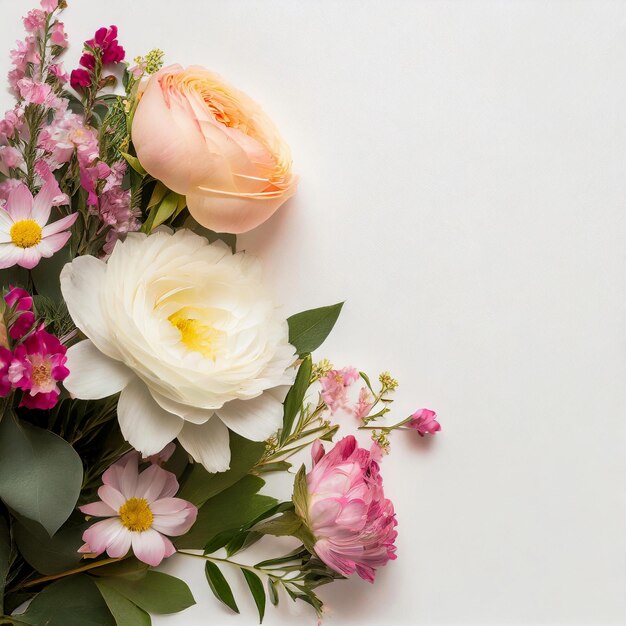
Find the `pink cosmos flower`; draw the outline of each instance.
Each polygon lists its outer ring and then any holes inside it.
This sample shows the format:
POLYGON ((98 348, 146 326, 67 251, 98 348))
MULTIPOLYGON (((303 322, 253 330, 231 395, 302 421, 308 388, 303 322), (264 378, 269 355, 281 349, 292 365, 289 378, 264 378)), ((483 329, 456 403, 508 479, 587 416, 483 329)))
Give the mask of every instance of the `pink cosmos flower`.
POLYGON ((69 370, 65 366, 66 360, 66 347, 53 335, 44 330, 42 326, 15 347, 8 373, 8 378, 13 386, 24 391, 20 405, 33 409, 49 409, 55 406, 60 392, 57 383, 64 380, 69 374, 69 370))
POLYGON ((103 65, 114 64, 123 61, 125 57, 125 52, 124 48, 120 46, 117 39, 118 31, 117 26, 111 25, 109 28, 103 27, 97 30, 93 39, 86 41, 85 44, 91 48, 100 49, 102 53, 102 61, 103 65))
POLYGON ((9 379, 9 369, 13 356, 12 352, 7 348, 3 346, 0 346, 0 397, 7 397, 13 388, 9 379))
POLYGON ((331 370, 319 380, 322 388, 321 394, 324 401, 333 414, 342 408, 346 408, 348 404, 347 391, 351 384, 359 379, 359 373, 354 367, 347 367, 340 370, 331 370))
POLYGON ((6 303, 12 310, 15 316, 9 328, 9 335, 15 340, 21 339, 31 330, 35 322, 35 316, 32 310, 33 302, 31 295, 22 288, 13 287, 4 297, 6 303))
POLYGON ((347 436, 338 442, 327 455, 319 440, 312 447, 313 467, 307 476, 308 499, 306 515, 306 522, 315 539, 314 550, 321 560, 333 570, 345 576, 350 576, 356 572, 360 577, 370 582, 374 581, 376 569, 396 558, 394 541, 397 535, 395 528, 397 524, 393 504, 384 497, 383 484, 377 461, 380 457, 380 449, 367 450, 359 447, 354 436, 347 436))
POLYGON ((41 259, 50 257, 64 246, 72 234, 66 230, 76 221, 78 214, 74 213, 48 225, 53 199, 60 193, 58 186, 50 181, 45 183, 34 199, 26 184, 20 183, 10 193, 5 207, 0 209, 0 269, 4 269, 17 265, 29 269, 35 267, 41 259))
POLYGON ((96 555, 106 552, 112 558, 124 557, 131 548, 138 559, 152 566, 158 566, 163 559, 174 554, 175 548, 167 536, 180 536, 189 531, 197 516, 197 508, 185 500, 173 497, 179 488, 175 475, 154 464, 139 473, 139 453, 133 452, 125 456, 106 470, 102 477, 103 484, 98 491, 100 501, 82 506, 79 510, 88 515, 108 518, 94 524, 83 533, 84 544, 78 552, 96 555))
POLYGON ((423 437, 426 434, 434 434, 441 430, 441 426, 438 422, 436 412, 424 408, 418 410, 411 415, 410 422, 407 423, 407 427, 417 430, 418 434, 423 437))
POLYGON ((355 416, 358 420, 362 420, 369 415, 374 403, 374 399, 369 391, 367 387, 361 387, 358 400, 353 410, 355 416))

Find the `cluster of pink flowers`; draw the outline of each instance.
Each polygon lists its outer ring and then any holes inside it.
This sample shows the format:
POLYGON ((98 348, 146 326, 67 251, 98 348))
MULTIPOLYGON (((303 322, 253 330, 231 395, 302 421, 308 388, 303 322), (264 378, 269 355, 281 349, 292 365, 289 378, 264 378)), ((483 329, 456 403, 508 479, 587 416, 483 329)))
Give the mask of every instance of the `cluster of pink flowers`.
POLYGON ((394 544, 397 534, 395 529, 397 522, 392 502, 385 498, 378 462, 381 457, 380 449, 375 442, 370 450, 358 447, 356 440, 353 436, 348 436, 338 442, 327 455, 323 446, 318 440, 312 448, 313 467, 307 476, 308 499, 306 514, 306 522, 315 539, 314 550, 321 560, 333 570, 345 576, 350 576, 356 572, 360 577, 370 582, 374 581, 377 568, 396 558, 394 544))
POLYGON ((60 392, 57 383, 64 380, 69 374, 69 370, 65 367, 66 359, 66 347, 53 335, 47 332, 43 326, 35 327, 35 316, 32 309, 32 297, 22 288, 12 288, 5 297, 7 309, 5 316, 9 335, 16 345, 11 351, 6 340, 0 348, 0 397, 6 397, 15 389, 22 390, 21 406, 33 409, 49 409, 55 406, 60 392))
POLYGON ((118 33, 117 26, 111 25, 109 28, 103 27, 97 30, 93 38, 85 42, 85 51, 79 61, 80 67, 75 69, 71 72, 70 81, 71 86, 78 91, 80 91, 92 86, 96 77, 94 71, 97 65, 97 61, 95 55, 99 55, 99 59, 103 67, 117 64, 124 60, 125 56, 125 52, 123 47, 119 45, 117 38, 118 33))
POLYGON ((352 367, 347 367, 340 370, 331 370, 320 379, 322 398, 333 414, 342 409, 348 409, 349 404, 348 397, 348 389, 360 376, 358 370, 352 367))
POLYGON ((153 459, 149 467, 139 472, 140 456, 138 452, 130 452, 109 468, 102 476, 103 485, 98 490, 99 501, 79 507, 86 515, 107 518, 92 525, 83 534, 84 545, 79 549, 81 553, 97 556, 105 552, 112 558, 120 558, 126 556, 130 549, 139 560, 153 566, 158 566, 164 558, 171 556, 176 551, 168 536, 180 536, 189 531, 197 516, 197 507, 185 500, 174 497, 179 488, 176 476, 160 467, 159 463, 174 451, 172 446, 153 459))

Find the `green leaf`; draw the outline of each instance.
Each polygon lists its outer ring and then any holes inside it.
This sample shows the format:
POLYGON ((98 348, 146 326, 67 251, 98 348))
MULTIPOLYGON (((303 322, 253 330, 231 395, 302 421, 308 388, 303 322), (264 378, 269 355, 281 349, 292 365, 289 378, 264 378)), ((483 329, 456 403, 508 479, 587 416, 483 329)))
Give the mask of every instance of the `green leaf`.
POLYGON ((294 421, 297 415, 302 409, 303 401, 310 384, 312 368, 312 363, 311 356, 307 355, 302 362, 299 369, 294 383, 285 398, 283 424, 280 433, 279 443, 283 445, 291 433, 294 421))
POLYGON ((266 601, 266 597, 263 585, 260 578, 256 574, 249 570, 245 569, 241 569, 257 607, 259 614, 260 623, 262 623, 265 611, 266 601))
POLYGON ((265 450, 265 442, 252 442, 230 431, 231 465, 229 471, 211 474, 204 469, 198 462, 192 466, 190 470, 181 480, 182 486, 177 496, 190 502, 200 507, 209 499, 233 485, 243 478, 261 458, 265 450))
POLYGON ((51 537, 40 524, 17 515, 13 527, 14 540, 23 558, 38 572, 45 575, 54 574, 74 568, 78 565, 82 557, 77 551, 83 543, 82 535, 87 525, 81 515, 76 514, 51 537))
POLYGON ((115 622, 107 606, 92 579, 85 575, 76 575, 62 579, 48 586, 33 599, 25 613, 14 616, 22 623, 34 626, 115 626, 115 622))
POLYGON ((138 158, 127 153, 120 151, 121 156, 127 161, 134 171, 135 171, 143 177, 147 176, 147 171, 143 167, 140 162, 138 158))
POLYGON ((229 529, 219 533, 212 538, 205 546, 203 550, 204 554, 211 554, 224 547, 236 537, 240 534, 239 529, 229 529))
POLYGON ((218 599, 235 612, 239 614, 239 610, 233 596, 230 586, 218 566, 208 560, 205 564, 205 572, 208 583, 214 595, 218 599))
POLYGON ((148 210, 158 205, 169 192, 170 191, 161 181, 157 181, 152 193, 149 201, 147 207, 148 210))
POLYGON ((169 192, 159 204, 157 208, 152 209, 155 214, 152 220, 152 225, 151 229, 153 230, 166 221, 172 216, 178 207, 181 196, 174 192, 169 192))
POLYGON ((12 560, 12 543, 10 530, 4 517, 0 516, 0 614, 4 614, 3 602, 5 586, 12 560))
POLYGON ((95 582, 100 592, 116 622, 117 626, 151 626, 151 619, 148 613, 137 606, 114 589, 108 586, 100 580, 95 579, 95 582))
POLYGON ((197 520, 189 533, 176 539, 175 543, 178 548, 195 549, 201 549, 206 545, 208 540, 225 531, 232 529, 242 529, 249 523, 263 513, 277 504, 276 498, 256 494, 264 484, 263 479, 251 475, 247 475, 234 485, 207 501, 199 510, 197 520))
POLYGON ((234 539, 230 541, 226 547, 227 557, 229 558, 252 545, 262 538, 262 534, 255 531, 245 531, 238 534, 234 539))
POLYGON ((308 491, 306 479, 306 469, 303 463, 297 473, 294 481, 293 500, 296 512, 302 519, 306 519, 308 508, 308 491))
POLYGON ((279 602, 278 590, 277 590, 275 582, 271 578, 267 578, 267 585, 268 595, 273 606, 277 606, 279 602))
POLYGON ((21 515, 37 522, 52 536, 69 517, 75 507, 80 491, 83 475, 82 462, 75 450, 64 440, 51 432, 21 421, 11 412, 6 412, 0 423, 0 498, 12 509, 21 515))
POLYGON ((145 611, 155 614, 168 614, 180 612, 193 605, 195 601, 186 583, 175 577, 150 569, 142 578, 138 579, 127 577, 103 577, 98 579, 98 586, 101 590, 103 586, 114 590, 145 611))
POLYGON ((334 327, 342 308, 343 303, 338 303, 334 305, 305 311, 294 315, 288 318, 289 330, 289 341, 296 349, 300 356, 313 351, 321 345, 334 327))
POLYGON ((254 531, 264 534, 269 534, 275 536, 296 536, 302 525, 302 519, 293 511, 287 511, 278 517, 258 524, 254 527, 254 531))

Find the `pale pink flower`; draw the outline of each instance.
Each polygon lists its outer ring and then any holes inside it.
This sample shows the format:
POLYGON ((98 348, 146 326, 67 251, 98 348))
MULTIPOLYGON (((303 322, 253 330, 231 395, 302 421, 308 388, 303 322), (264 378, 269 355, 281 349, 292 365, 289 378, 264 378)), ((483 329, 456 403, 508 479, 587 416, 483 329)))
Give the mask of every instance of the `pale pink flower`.
POLYGON ((0 170, 5 176, 9 176, 9 169, 21 167, 24 163, 23 155, 19 150, 12 146, 2 146, 0 149, 0 170))
POLYGON ((174 442, 170 442, 158 453, 148 456, 145 460, 149 462, 160 466, 167 462, 171 457, 176 449, 176 445, 174 442))
POLYGON ((102 477, 103 484, 98 491, 99 501, 79 507, 87 515, 108 518, 94 524, 83 533, 84 544, 78 552, 99 555, 106 551, 111 558, 125 557, 131 548, 137 559, 152 566, 158 566, 164 558, 171 556, 176 550, 167 536, 179 536, 187 533, 196 520, 197 508, 185 500, 173 497, 179 488, 175 475, 154 464, 139 473, 139 454, 135 452, 125 456, 106 470, 102 477))
POLYGON ((41 180, 43 184, 50 184, 54 190, 55 194, 51 201, 53 207, 68 205, 70 204, 70 200, 67 194, 63 193, 60 188, 48 163, 43 159, 38 159, 35 163, 34 169, 41 180))
POLYGON ((35 34, 43 30, 44 26, 45 26, 46 16, 45 12, 39 9, 31 9, 28 13, 23 19, 24 28, 25 28, 27 32, 33 33, 35 34))
POLYGON ((358 400, 353 410, 355 416, 358 420, 362 420, 369 415, 374 403, 374 399, 367 387, 361 387, 358 400))
POLYGON ((85 125, 82 116, 66 111, 63 115, 57 115, 50 125, 44 127, 40 134, 38 146, 50 154, 51 162, 57 167, 68 162, 76 150, 79 163, 84 167, 89 167, 99 156, 99 145, 96 131, 92 128, 85 125))
POLYGON ((33 36, 28 36, 24 41, 20 40, 16 41, 16 48, 10 51, 11 62, 15 69, 24 74, 26 70, 28 63, 38 64, 41 61, 37 47, 37 39, 33 36))
POLYGON ((305 512, 296 501, 297 512, 305 517, 306 524, 315 538, 314 551, 327 566, 346 577, 355 573, 369 582, 374 582, 376 568, 383 566, 391 559, 395 559, 396 519, 392 502, 384 497, 383 484, 379 471, 380 450, 359 448, 354 436, 348 436, 338 442, 328 455, 318 440, 312 448, 313 467, 306 477, 308 495, 305 512))
POLYGON ((19 179, 14 179, 10 178, 0 182, 0 207, 5 207, 9 197, 12 191, 23 184, 19 179))
POLYGON ((13 386, 24 391, 20 405, 33 409, 50 409, 55 406, 60 392, 57 383, 64 380, 70 373, 66 366, 66 347, 53 335, 44 330, 42 326, 15 347, 12 360, 8 372, 8 377, 13 386))
POLYGON ((77 213, 71 214, 51 224, 47 224, 51 211, 53 199, 59 194, 58 185, 48 182, 41 189, 34 199, 27 186, 22 183, 18 184, 10 193, 5 207, 0 209, 0 269, 4 269, 17 265, 30 270, 37 265, 42 257, 46 258, 50 257, 64 246, 71 235, 66 230, 71 227, 78 217, 77 213))
POLYGON ((62 48, 68 48, 68 38, 64 28, 64 24, 60 21, 56 21, 51 27, 50 36, 50 40, 53 45, 58 46, 62 48))
POLYGON ((51 64, 48 69, 49 73, 55 77, 59 83, 63 84, 67 83, 69 79, 69 75, 65 72, 61 63, 51 64))
POLYGON ((52 13, 53 12, 57 9, 59 0, 41 0, 41 5, 42 9, 48 13, 52 13))
POLYGON ((351 367, 347 367, 340 370, 331 370, 320 379, 322 398, 333 414, 339 410, 348 407, 347 389, 359 378, 359 371, 351 367))
POLYGON ((17 108, 7 111, 4 117, 0 122, 0 143, 6 143, 8 138, 13 138, 16 132, 19 133, 24 127, 24 110, 18 106, 17 108))
POLYGON ((26 104, 32 104, 45 105, 51 108, 55 108, 59 105, 60 99, 54 93, 50 85, 46 83, 37 82, 29 78, 24 78, 18 81, 18 87, 20 95, 26 104))
POLYGON ((442 429, 437 420, 437 413, 431 410, 423 408, 418 410, 411 415, 410 422, 407 423, 407 427, 417 430, 418 434, 423 437, 426 434, 434 434, 442 429))

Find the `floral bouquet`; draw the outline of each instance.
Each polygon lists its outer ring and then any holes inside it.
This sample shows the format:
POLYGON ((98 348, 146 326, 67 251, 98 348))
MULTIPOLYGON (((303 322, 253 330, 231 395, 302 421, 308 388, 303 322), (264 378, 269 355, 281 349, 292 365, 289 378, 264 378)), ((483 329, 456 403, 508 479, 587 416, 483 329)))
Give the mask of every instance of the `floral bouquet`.
POLYGON ((395 557, 396 519, 392 503, 385 496, 379 467, 394 429, 411 429, 422 435, 440 430, 435 413, 424 408, 395 424, 386 419, 397 382, 385 372, 374 386, 365 373, 311 360, 339 317, 341 304, 305 311, 285 319, 263 284, 259 260, 236 248, 236 236, 266 221, 297 189, 290 154, 274 125, 252 99, 202 67, 163 66, 163 53, 156 49, 128 64, 115 27, 101 28, 85 44, 79 67, 67 74, 60 61, 68 42, 60 17, 65 0, 44 0, 23 18, 27 37, 14 48, 8 86, 17 103, 0 122, 0 402, 0 623, 57 626, 145 626, 152 614, 180 612, 195 602, 185 582, 154 569, 176 552, 203 561, 209 588, 222 603, 238 613, 236 601, 223 569, 239 570, 263 619, 267 598, 275 606, 283 595, 307 602, 321 614, 317 587, 355 574, 373 583, 377 569, 395 557), (293 481, 293 498, 283 501, 261 493, 269 473, 285 473, 293 481), (281 537, 262 562, 249 564, 233 557, 267 535, 281 537), (334 444, 341 418, 372 435, 366 449, 349 433, 334 444))

